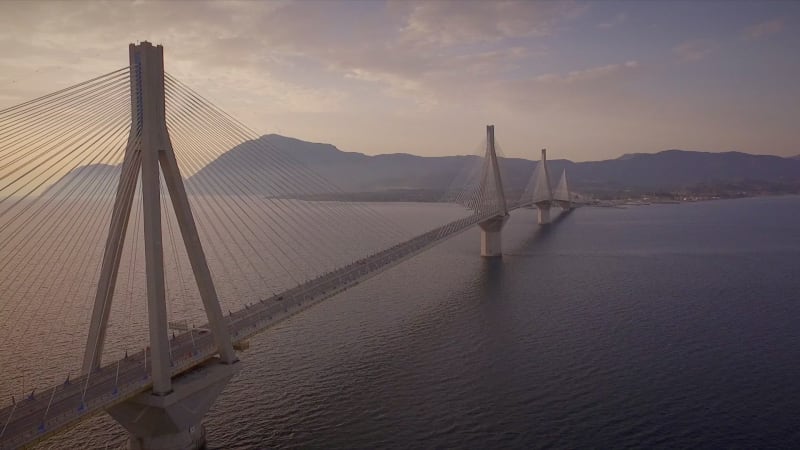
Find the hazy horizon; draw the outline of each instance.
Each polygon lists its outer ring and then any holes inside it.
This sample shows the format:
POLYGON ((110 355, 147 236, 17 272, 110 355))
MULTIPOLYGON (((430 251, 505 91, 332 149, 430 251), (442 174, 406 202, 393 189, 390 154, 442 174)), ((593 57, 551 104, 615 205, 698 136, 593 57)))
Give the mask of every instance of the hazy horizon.
MULTIPOLYGON (((800 158, 800 153, 796 154, 781 155, 766 153, 751 153, 746 151, 730 150, 688 149, 680 148, 666 148, 643 152, 629 152, 612 155, 607 158, 597 159, 575 160, 568 158, 553 154, 548 149, 548 160, 565 160, 573 162, 597 162, 616 159, 635 154, 647 154, 652 155, 669 151, 709 153, 721 153, 736 152, 761 156, 774 156, 784 158, 800 158)), ((290 139, 294 139, 307 142, 314 144, 328 144, 333 146, 338 150, 345 153, 358 153, 367 156, 382 156, 404 154, 423 157, 473 156, 483 156, 480 154, 466 152, 449 154, 420 154, 402 151, 394 152, 378 152, 370 153, 351 150, 343 147, 334 142, 323 142, 306 140, 301 137, 284 135, 279 133, 265 133, 260 137, 265 137, 269 135, 275 135, 290 139)), ((536 149, 534 154, 528 155, 498 155, 498 158, 523 159, 534 161, 540 161, 540 149, 536 149)))

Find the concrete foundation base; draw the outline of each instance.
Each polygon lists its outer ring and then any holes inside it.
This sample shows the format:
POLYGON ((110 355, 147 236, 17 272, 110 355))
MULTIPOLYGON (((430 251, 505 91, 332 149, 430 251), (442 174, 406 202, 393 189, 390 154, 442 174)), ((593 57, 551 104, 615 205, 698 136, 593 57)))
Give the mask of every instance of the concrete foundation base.
POLYGON ((172 379, 173 392, 164 396, 158 396, 149 392, 143 393, 125 402, 109 408, 107 412, 131 434, 127 448, 138 450, 194 450, 206 447, 205 430, 201 422, 205 414, 229 381, 240 369, 242 363, 223 364, 217 359, 213 359, 192 370, 172 379))
POLYGON ((489 231, 481 230, 481 256, 488 257, 502 256, 501 235, 501 231, 489 231))
POLYGON ((127 450, 197 450, 206 448, 206 435, 205 427, 201 424, 191 427, 183 432, 167 435, 143 438, 131 435, 128 441, 127 450))
POLYGON ((550 205, 537 205, 538 211, 538 224, 542 225, 550 223, 550 205))
POLYGON ((508 218, 508 215, 504 216, 498 216, 479 223, 479 227, 481 228, 481 256, 486 257, 498 257, 502 256, 502 239, 501 230, 508 218))

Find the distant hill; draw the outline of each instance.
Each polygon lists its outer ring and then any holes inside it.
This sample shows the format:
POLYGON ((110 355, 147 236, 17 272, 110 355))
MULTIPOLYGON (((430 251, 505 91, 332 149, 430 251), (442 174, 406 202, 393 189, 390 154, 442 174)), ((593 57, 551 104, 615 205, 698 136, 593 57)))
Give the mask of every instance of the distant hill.
MULTIPOLYGON (((561 159, 550 159, 549 163, 553 184, 565 168, 572 187, 583 192, 673 190, 702 184, 756 181, 800 183, 800 159, 732 152, 717 153, 679 150, 667 150, 655 154, 639 153, 627 154, 612 160, 577 163, 561 159)), ((478 160, 475 156, 424 157, 407 154, 391 154, 370 156, 352 152, 344 152, 329 144, 312 143, 271 133, 259 138, 305 165, 340 187, 342 191, 350 193, 396 193, 406 191, 443 192, 468 162, 478 160)), ((238 146, 220 157, 193 176, 189 181, 195 188, 211 185, 210 180, 215 174, 228 173, 244 174, 254 179, 267 179, 271 167, 254 167, 252 161, 256 160, 254 146, 238 146)), ((500 160, 504 184, 509 191, 522 192, 537 162, 524 159, 509 158, 500 160)), ((274 190, 262 186, 261 191, 267 194, 279 194, 274 190)))
POLYGON ((677 189, 702 184, 727 182, 750 181, 788 182, 795 183, 800 181, 800 160, 766 155, 754 155, 737 152, 716 153, 678 150, 667 150, 653 154, 636 154, 614 160, 574 163, 567 161, 554 162, 551 167, 566 168, 573 184, 589 189, 615 187, 637 189, 677 189))
MULTIPOLYGON (((187 180, 187 191, 198 193, 237 193, 232 186, 233 179, 244 180, 253 193, 269 196, 303 196, 302 191, 314 190, 314 186, 296 186, 293 173, 310 169, 339 187, 347 198, 367 200, 438 200, 453 181, 467 166, 480 164, 479 156, 424 157, 401 153, 370 156, 359 153, 342 151, 330 144, 308 142, 271 133, 258 139, 276 151, 277 157, 268 158, 257 153, 262 146, 242 144, 221 155, 187 180)), ((709 186, 789 186, 793 189, 800 187, 800 157, 787 158, 732 152, 717 153, 679 150, 666 150, 655 154, 639 153, 627 154, 612 160, 585 162, 551 159, 549 165, 554 184, 562 170, 566 169, 573 190, 599 195, 626 192, 676 191, 702 185, 707 191, 709 186)), ((536 165, 535 161, 508 157, 500 162, 508 199, 513 199, 523 191, 536 165)), ((48 188, 48 192, 69 190, 77 177, 89 176, 103 181, 112 192, 117 182, 118 166, 93 165, 77 168, 48 188)))
POLYGON ((80 166, 70 171, 44 190, 41 195, 45 196, 72 197, 86 198, 89 196, 97 196, 114 195, 120 173, 119 166, 103 164, 92 164, 90 165, 80 166))
MULTIPOLYGON (((480 164, 480 158, 476 156, 424 157, 399 153, 370 156, 361 153, 344 152, 329 144, 313 143, 274 134, 266 135, 259 139, 268 145, 279 150, 286 160, 292 160, 331 181, 344 193, 400 193, 421 190, 442 193, 468 164, 480 164)), ((302 170, 278 158, 273 161, 257 153, 259 146, 240 144, 219 157, 187 180, 188 189, 196 192, 220 192, 228 189, 220 181, 224 179, 223 174, 236 174, 237 178, 249 180, 257 191, 266 195, 291 195, 293 190, 286 185, 291 183, 290 177, 285 176, 294 170, 302 170), (289 183, 277 181, 289 179, 289 183)), ((527 182, 535 163, 525 159, 505 159, 500 164, 509 186, 519 186, 520 191, 527 182)))

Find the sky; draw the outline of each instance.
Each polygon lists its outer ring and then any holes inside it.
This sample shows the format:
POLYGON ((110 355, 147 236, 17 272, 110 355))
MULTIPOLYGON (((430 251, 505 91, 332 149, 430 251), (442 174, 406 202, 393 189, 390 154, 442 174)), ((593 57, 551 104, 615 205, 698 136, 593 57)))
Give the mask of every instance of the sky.
POLYGON ((128 44, 145 40, 165 46, 165 70, 261 134, 276 133, 310 141, 331 143, 343 150, 374 154, 402 152, 427 156, 477 153, 487 124, 495 124, 498 143, 506 156, 538 159, 539 149, 547 147, 550 158, 580 161, 616 158, 623 154, 671 149, 730 151, 789 156, 800 153, 800 1, 590 1, 474 1, 464 0, 398 1, 281 1, 153 2, 7 1, 0 2, 0 110, 125 66, 128 62, 128 44))

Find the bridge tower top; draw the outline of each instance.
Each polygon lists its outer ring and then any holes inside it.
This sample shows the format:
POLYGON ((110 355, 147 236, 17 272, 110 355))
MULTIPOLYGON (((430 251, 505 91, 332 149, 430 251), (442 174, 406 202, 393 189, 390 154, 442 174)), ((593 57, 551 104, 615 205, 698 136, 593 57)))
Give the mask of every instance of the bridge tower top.
MULTIPOLYGON (((149 131, 154 131, 160 134, 166 132, 164 74, 163 48, 160 44, 155 46, 147 41, 143 41, 139 44, 129 44, 129 52, 131 95, 131 113, 132 125, 131 136, 143 132, 146 124, 149 131)), ((163 139, 163 136, 154 136, 163 139)))

